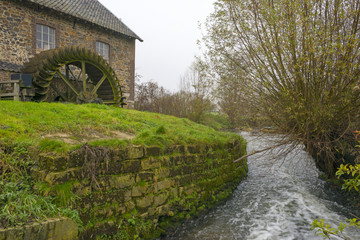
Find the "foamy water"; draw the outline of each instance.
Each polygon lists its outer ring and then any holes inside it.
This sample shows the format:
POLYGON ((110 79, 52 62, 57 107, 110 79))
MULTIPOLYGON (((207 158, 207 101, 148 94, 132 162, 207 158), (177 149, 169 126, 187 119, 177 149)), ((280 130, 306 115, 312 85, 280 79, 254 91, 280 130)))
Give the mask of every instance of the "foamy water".
MULTIPOLYGON (((286 156, 278 154, 284 147, 276 149, 270 153, 254 155, 248 158, 249 171, 247 179, 240 184, 230 199, 224 204, 211 211, 206 215, 185 224, 176 231, 174 235, 164 239, 200 239, 211 240, 215 239, 224 240, 232 239, 257 240, 277 240, 281 239, 288 240, 304 240, 323 239, 319 236, 315 236, 314 231, 310 231, 311 224, 315 218, 322 218, 328 223, 334 226, 346 221, 351 211, 342 205, 335 202, 335 193, 328 189, 326 184, 318 178, 319 173, 312 159, 306 152, 302 150, 303 146, 299 146, 286 156)), ((277 137, 268 135, 259 137, 248 133, 242 133, 248 142, 248 153, 270 146, 274 143, 277 137)), ((360 229, 352 228, 345 232, 346 237, 353 240, 360 239, 360 229)))

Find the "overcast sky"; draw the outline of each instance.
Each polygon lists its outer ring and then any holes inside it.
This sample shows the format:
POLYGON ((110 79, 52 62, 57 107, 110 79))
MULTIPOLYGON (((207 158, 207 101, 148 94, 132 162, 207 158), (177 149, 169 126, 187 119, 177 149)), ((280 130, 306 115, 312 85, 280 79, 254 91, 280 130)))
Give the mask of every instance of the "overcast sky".
POLYGON ((135 71, 142 76, 142 82, 152 80, 157 82, 168 90, 177 90, 179 86, 180 76, 184 74, 193 61, 195 56, 200 54, 196 41, 201 38, 201 32, 198 26, 199 22, 203 23, 208 15, 212 12, 214 0, 113 0, 98 0, 119 18, 145 42, 136 41, 136 62, 135 71))

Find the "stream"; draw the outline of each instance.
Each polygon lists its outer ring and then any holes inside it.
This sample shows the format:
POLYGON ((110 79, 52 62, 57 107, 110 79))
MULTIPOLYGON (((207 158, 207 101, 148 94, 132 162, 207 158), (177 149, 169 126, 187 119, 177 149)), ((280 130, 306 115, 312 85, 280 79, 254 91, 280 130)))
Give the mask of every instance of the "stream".
MULTIPOLYGON (((338 192, 333 191, 324 181, 317 177, 322 173, 316 169, 313 159, 303 150, 304 146, 299 146, 286 155, 278 154, 285 147, 280 147, 270 152, 253 155, 248 158, 248 176, 237 188, 230 199, 223 204, 196 219, 185 223, 171 236, 163 238, 169 240, 191 240, 195 239, 214 240, 229 240, 233 239, 248 240, 301 240, 324 239, 310 230, 311 224, 314 219, 325 219, 326 223, 335 226, 351 217, 352 210, 337 202, 341 197, 338 192)), ((247 153, 265 148, 274 144, 279 135, 261 135, 243 132, 241 134, 248 142, 247 153)), ((343 232, 348 239, 356 240, 360 239, 360 230, 351 226, 343 232)))

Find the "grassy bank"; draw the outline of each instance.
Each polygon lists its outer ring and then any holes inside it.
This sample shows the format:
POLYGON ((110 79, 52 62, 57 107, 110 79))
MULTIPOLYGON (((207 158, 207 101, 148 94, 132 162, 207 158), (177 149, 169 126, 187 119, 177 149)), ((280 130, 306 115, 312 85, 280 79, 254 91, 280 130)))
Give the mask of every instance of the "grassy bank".
POLYGON ((0 104, 0 143, 5 144, 19 143, 46 148, 53 148, 56 150, 66 150, 67 147, 76 147, 76 145, 86 142, 90 144, 100 145, 135 144, 148 146, 153 145, 164 147, 177 144, 207 143, 209 142, 221 144, 225 140, 232 138, 238 138, 238 136, 228 133, 218 132, 208 127, 192 122, 187 119, 182 119, 170 116, 145 112, 117 108, 104 105, 97 105, 93 104, 85 105, 79 105, 55 103, 27 103, 2 101, 0 104))
POLYGON ((192 145, 213 144, 221 147, 224 143, 243 139, 235 134, 216 131, 212 128, 192 122, 188 120, 164 115, 137 111, 117 108, 109 106, 92 104, 86 105, 79 105, 55 103, 27 103, 7 101, 0 101, 0 227, 6 227, 20 225, 33 221, 41 221, 48 217, 67 216, 73 218, 81 226, 79 215, 70 204, 75 201, 77 196, 62 196, 67 198, 66 205, 61 195, 64 189, 45 189, 30 177, 30 170, 34 163, 31 155, 34 151, 65 153, 80 148, 84 145, 100 146, 117 148, 130 145, 157 146, 163 149, 173 145, 192 145))

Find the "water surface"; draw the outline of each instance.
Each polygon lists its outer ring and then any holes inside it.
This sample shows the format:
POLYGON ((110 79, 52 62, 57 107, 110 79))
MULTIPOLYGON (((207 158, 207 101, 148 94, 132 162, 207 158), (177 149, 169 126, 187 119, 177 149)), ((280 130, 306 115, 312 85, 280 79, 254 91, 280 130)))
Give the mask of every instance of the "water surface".
MULTIPOLYGON (((235 191, 233 195, 227 202, 195 220, 189 221, 182 226, 171 236, 166 237, 165 239, 191 240, 196 239, 213 240, 217 239, 222 240, 238 239, 245 240, 303 240, 323 239, 310 230, 312 221, 317 218, 325 219, 327 223, 335 226, 349 218, 351 210, 335 201, 338 197, 336 192, 332 191, 325 182, 318 178, 320 172, 316 169, 313 159, 303 150, 303 146, 298 146, 285 156, 280 154, 284 147, 280 147, 268 153, 254 155, 248 158, 248 164, 249 170, 247 179, 242 182, 235 191)), ((255 135, 248 133, 241 133, 248 142, 248 153, 273 145, 279 137, 278 135, 255 135)), ((360 229, 352 228, 344 233, 348 238, 353 240, 360 239, 360 229)))

